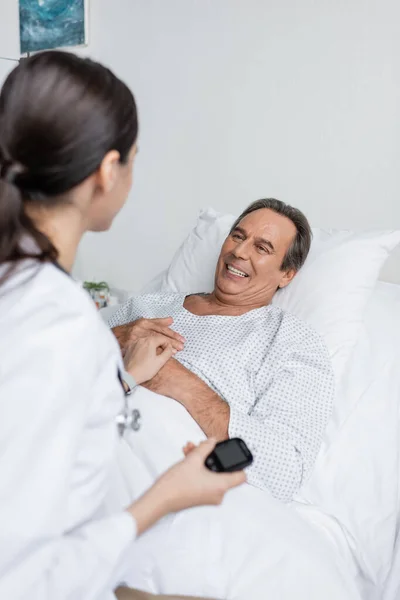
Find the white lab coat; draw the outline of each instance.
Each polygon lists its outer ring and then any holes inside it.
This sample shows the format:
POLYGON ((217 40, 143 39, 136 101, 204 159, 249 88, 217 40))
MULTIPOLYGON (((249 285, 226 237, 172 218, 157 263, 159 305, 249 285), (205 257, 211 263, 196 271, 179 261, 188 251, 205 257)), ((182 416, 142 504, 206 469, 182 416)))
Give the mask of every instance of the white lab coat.
POLYGON ((107 507, 111 470, 118 437, 114 418, 122 406, 123 394, 117 375, 120 354, 115 339, 100 318, 88 295, 65 274, 51 264, 18 272, 0 292, 0 598, 10 600, 107 600, 114 597, 112 591, 124 579, 123 567, 136 534, 135 520, 123 510, 112 515, 107 507))

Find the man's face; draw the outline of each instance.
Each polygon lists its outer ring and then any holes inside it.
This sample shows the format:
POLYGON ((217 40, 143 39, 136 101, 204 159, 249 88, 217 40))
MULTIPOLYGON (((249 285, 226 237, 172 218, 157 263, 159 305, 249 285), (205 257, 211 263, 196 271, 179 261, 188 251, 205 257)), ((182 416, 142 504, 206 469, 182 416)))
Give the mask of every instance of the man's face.
POLYGON ((293 270, 287 272, 280 270, 283 260, 296 235, 296 228, 291 220, 268 209, 260 209, 246 216, 225 240, 217 264, 215 280, 215 291, 216 295, 234 305, 255 306, 269 304, 278 287, 285 287, 291 281, 295 274, 293 270))

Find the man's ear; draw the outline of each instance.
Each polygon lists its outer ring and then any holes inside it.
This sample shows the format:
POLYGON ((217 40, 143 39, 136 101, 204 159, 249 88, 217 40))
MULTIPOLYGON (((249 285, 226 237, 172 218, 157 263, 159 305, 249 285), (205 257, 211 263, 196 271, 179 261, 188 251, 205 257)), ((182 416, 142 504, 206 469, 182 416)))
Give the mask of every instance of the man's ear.
POLYGON ((283 288, 285 287, 291 282, 295 275, 296 275, 297 271, 293 269, 290 269, 290 270, 283 272, 281 280, 280 280, 278 288, 283 288))

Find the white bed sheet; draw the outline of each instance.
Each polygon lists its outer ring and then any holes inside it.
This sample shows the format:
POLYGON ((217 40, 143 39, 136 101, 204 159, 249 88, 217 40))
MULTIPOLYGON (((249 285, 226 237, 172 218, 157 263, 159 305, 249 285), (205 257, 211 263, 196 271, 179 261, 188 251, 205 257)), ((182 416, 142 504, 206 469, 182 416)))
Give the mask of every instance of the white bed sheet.
MULTIPOLYGON (((295 599, 308 600, 361 600, 356 578, 357 568, 352 560, 348 561, 347 543, 345 538, 332 540, 320 524, 316 525, 291 507, 275 500, 268 493, 246 485, 228 494, 222 506, 191 509, 167 519, 134 544, 130 558, 131 564, 127 570, 126 582, 133 587, 156 593, 197 595, 228 600, 264 600, 268 598, 287 600, 295 599)), ((182 457, 182 448, 188 439, 198 442, 204 438, 204 434, 183 407, 174 401, 141 388, 135 395, 136 403, 142 414, 143 426, 140 432, 129 435, 126 442, 121 442, 119 467, 125 502, 136 497, 164 470, 182 457)), ((117 492, 116 503, 120 502, 122 496, 117 492)))
MULTIPOLYGON (((225 598, 300 598, 306 600, 325 598, 376 600, 397 600, 400 576, 391 563, 400 565, 399 516, 399 439, 400 368, 397 344, 400 333, 400 286, 379 283, 368 308, 364 327, 340 395, 340 399, 311 479, 302 490, 297 502, 290 507, 280 505, 267 495, 247 486, 230 494, 222 509, 196 509, 169 520, 147 536, 136 546, 131 583, 149 591, 194 593, 225 598), (220 568, 215 570, 213 561, 217 561, 220 568)), ((136 398, 143 415, 143 430, 131 438, 133 452, 122 445, 120 462, 123 484, 115 486, 117 502, 126 501, 140 493, 155 477, 180 456, 180 447, 190 438, 197 442, 204 435, 183 408, 171 400, 141 390, 136 398)))
POLYGON ((345 534, 360 571, 360 588, 365 599, 373 600, 382 598, 394 557, 394 549, 398 534, 400 507, 399 502, 400 454, 400 356, 398 350, 398 341, 400 334, 400 286, 379 283, 369 304, 363 328, 348 372, 339 392, 341 397, 328 430, 326 438, 311 479, 301 492, 300 498, 317 508, 308 509, 317 520, 321 514, 331 515, 329 525, 333 529, 339 524, 345 534))

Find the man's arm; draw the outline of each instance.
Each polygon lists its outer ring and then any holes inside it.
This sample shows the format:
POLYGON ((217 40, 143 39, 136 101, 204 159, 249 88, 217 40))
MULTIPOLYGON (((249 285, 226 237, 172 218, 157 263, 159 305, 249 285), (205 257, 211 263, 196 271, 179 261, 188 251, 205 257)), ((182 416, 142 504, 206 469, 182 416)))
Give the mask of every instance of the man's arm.
POLYGON ((331 412, 334 393, 334 380, 330 361, 326 348, 317 334, 310 333, 301 342, 289 349, 276 368, 272 378, 270 376, 271 366, 266 364, 259 370, 255 379, 255 403, 248 412, 231 407, 229 430, 230 437, 243 437, 254 454, 255 460, 247 472, 249 482, 258 487, 269 490, 273 496, 285 502, 291 501, 309 475, 314 465, 331 412))
POLYGON ((220 441, 228 438, 230 411, 229 405, 204 382, 175 359, 170 359, 152 380, 143 385, 148 389, 174 399, 183 405, 208 437, 213 437, 220 441))
POLYGON ((273 378, 266 377, 268 369, 267 365, 258 372, 255 383, 256 393, 253 406, 248 412, 237 407, 230 406, 201 380, 175 360, 170 360, 154 379, 144 386, 157 393, 173 398, 182 404, 208 436, 214 436, 219 440, 236 437, 243 438, 254 454, 254 463, 247 471, 249 483, 271 492, 274 497, 286 502, 291 501, 313 467, 331 411, 334 391, 334 382, 329 357, 321 340, 316 334, 289 350, 276 371, 273 378), (264 384, 265 379, 269 381, 268 385, 264 384))

